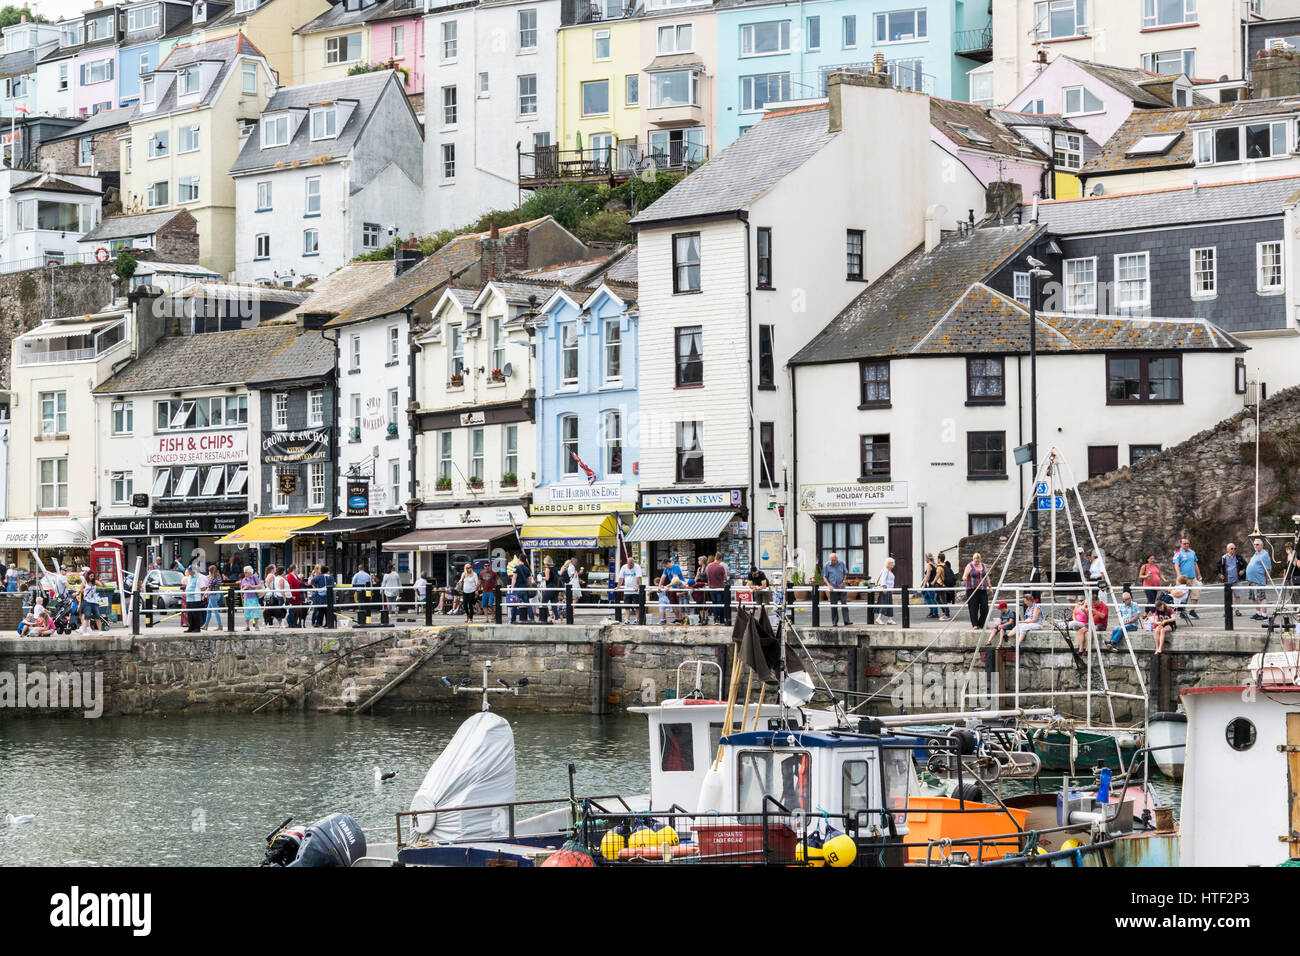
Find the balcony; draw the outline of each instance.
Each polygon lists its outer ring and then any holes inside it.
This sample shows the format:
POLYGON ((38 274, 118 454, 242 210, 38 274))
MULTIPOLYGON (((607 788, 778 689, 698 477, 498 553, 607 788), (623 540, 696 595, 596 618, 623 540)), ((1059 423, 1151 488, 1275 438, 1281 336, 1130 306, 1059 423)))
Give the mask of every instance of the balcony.
POLYGON ((83 325, 69 326, 62 330, 57 327, 40 336, 30 333, 21 339, 17 359, 20 366, 93 361, 125 340, 128 326, 124 320, 91 327, 83 325))
POLYGON ((954 54, 969 59, 982 63, 992 62, 992 28, 991 24, 982 28, 960 31, 954 34, 954 54))
POLYGON ((563 25, 604 22, 637 16, 644 10, 640 0, 576 0, 576 2, 562 4, 561 16, 563 25))
POLYGON ((653 144, 624 140, 615 147, 604 146, 562 150, 556 146, 544 147, 532 152, 518 154, 518 182, 520 188, 532 189, 564 184, 609 182, 616 185, 649 170, 685 173, 692 171, 708 159, 708 147, 702 144, 680 141, 653 144))

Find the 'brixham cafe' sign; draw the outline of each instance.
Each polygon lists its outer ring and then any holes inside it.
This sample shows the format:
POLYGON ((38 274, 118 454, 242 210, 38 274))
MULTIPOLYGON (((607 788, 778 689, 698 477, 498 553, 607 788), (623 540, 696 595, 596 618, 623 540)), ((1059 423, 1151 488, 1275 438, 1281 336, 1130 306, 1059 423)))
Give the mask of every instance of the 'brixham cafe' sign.
POLYGON ((247 457, 247 430, 240 429, 204 432, 199 434, 169 435, 156 435, 143 439, 143 465, 150 466, 186 465, 244 461, 247 457))
POLYGON ((278 464, 309 462, 327 460, 329 456, 331 434, 328 428, 297 431, 273 432, 265 435, 262 441, 262 460, 267 463, 278 464))
POLYGON ((827 484, 813 484, 799 485, 799 506, 802 511, 811 512, 859 511, 877 508, 907 508, 907 482, 902 482, 827 484))
POLYGON ((164 537, 225 535, 248 523, 249 517, 248 512, 190 515, 160 515, 129 517, 99 517, 95 523, 98 536, 137 537, 159 536, 164 537))

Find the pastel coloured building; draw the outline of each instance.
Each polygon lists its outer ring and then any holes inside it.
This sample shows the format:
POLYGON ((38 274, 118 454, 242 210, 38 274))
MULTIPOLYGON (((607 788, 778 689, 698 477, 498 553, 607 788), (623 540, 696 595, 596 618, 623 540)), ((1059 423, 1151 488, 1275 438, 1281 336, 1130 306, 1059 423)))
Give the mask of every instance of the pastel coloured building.
POLYGON ((423 89, 424 63, 423 7, 415 0, 338 0, 327 10, 294 31, 295 69, 293 83, 297 85, 341 78, 360 66, 390 65, 402 71, 404 87, 408 94, 422 93, 423 89))

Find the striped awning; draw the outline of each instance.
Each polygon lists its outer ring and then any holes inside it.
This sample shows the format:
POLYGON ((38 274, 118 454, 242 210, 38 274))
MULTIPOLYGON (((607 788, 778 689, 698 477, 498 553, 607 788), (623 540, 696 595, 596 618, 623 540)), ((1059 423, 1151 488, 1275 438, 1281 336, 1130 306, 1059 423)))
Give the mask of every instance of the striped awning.
POLYGON ((729 511, 702 511, 698 512, 648 512, 638 514, 625 538, 628 543, 654 541, 673 541, 717 538, 725 527, 734 519, 736 513, 729 511))

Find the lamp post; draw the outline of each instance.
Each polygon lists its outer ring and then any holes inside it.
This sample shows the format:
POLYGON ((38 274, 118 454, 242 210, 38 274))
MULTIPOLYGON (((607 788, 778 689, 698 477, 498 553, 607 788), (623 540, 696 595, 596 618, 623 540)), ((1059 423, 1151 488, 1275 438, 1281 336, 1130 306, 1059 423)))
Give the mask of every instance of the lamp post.
MULTIPOLYGON (((1035 484, 1035 506, 1038 498, 1036 485, 1038 464, 1037 401, 1037 360, 1036 321, 1039 280, 1052 277, 1052 273, 1043 267, 1043 262, 1028 256, 1027 261, 1030 266, 1029 330, 1031 392, 1030 398, 1031 426, 1030 444, 1031 452, 1031 479, 1035 484)), ((1040 577, 1040 543, 1039 510, 1036 506, 1031 512, 1032 550, 1032 560, 1031 581, 1038 581, 1040 577)))

